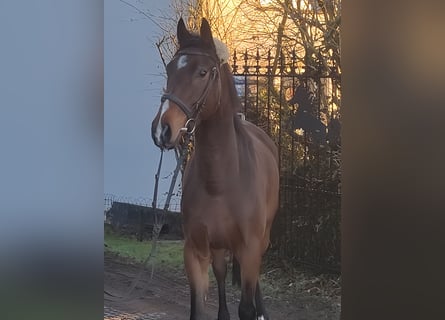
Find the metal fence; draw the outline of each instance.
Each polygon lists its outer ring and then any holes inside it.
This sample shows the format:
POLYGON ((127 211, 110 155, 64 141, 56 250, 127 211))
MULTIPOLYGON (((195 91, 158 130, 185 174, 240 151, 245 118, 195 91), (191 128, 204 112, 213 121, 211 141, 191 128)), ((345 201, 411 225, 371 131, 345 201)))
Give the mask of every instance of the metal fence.
MULTIPOLYGON (((256 52, 233 53, 231 64, 238 93, 242 101, 246 119, 264 129, 276 142, 279 150, 281 183, 280 190, 280 208, 272 232, 272 251, 280 256, 296 263, 305 263, 326 270, 340 271, 340 189, 341 183, 340 160, 341 147, 340 134, 340 75, 332 71, 326 71, 325 66, 309 66, 292 51, 286 54, 282 53, 275 58, 270 51, 256 52)), ((328 70, 336 70, 335 65, 328 70)))
MULTIPOLYGON (((152 207, 152 199, 144 198, 143 197, 137 198, 122 196, 118 196, 111 194, 104 194, 104 211, 108 211, 112 206, 113 202, 118 202, 137 205, 147 207, 152 207)), ((169 211, 174 212, 180 212, 180 202, 175 199, 171 199, 169 207, 169 211)), ((157 208, 163 208, 165 203, 157 203, 157 208)))

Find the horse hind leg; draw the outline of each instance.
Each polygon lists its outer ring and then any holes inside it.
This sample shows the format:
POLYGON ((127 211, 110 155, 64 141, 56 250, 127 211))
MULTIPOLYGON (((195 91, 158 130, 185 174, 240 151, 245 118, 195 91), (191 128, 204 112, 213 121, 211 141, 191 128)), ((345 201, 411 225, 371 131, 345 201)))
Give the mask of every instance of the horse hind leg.
POLYGON ((200 252, 192 245, 187 240, 184 247, 184 259, 185 267, 190 286, 191 300, 190 320, 203 320, 207 319, 207 315, 205 313, 205 302, 208 290, 208 269, 210 262, 210 254, 204 255, 200 252))
POLYGON ((217 283, 218 287, 219 303, 218 316, 218 320, 230 320, 230 316, 228 310, 226 301, 225 282, 227 271, 227 264, 225 258, 225 250, 222 249, 218 250, 213 250, 212 253, 213 260, 212 265, 213 270, 217 283))

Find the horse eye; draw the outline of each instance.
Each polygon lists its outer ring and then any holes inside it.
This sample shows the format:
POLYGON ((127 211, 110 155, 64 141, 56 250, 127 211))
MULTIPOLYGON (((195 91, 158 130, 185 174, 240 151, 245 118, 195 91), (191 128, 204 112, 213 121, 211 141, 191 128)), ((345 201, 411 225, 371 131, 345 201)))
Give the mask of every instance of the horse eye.
POLYGON ((207 74, 207 70, 204 70, 204 69, 199 72, 201 73, 199 73, 201 77, 203 77, 207 74))

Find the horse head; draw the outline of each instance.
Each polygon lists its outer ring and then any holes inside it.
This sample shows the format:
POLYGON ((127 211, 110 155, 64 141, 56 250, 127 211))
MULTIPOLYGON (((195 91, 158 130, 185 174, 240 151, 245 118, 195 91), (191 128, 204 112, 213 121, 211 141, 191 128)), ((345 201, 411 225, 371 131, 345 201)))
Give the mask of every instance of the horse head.
POLYGON ((152 123, 152 136, 155 144, 162 149, 171 149, 177 145, 183 132, 192 133, 200 121, 204 120, 215 112, 219 105, 221 92, 220 69, 221 60, 218 56, 215 44, 209 24, 206 19, 202 19, 199 35, 189 32, 181 17, 177 26, 177 36, 179 47, 173 58, 167 65, 167 86, 165 92, 162 96, 159 110, 152 123))

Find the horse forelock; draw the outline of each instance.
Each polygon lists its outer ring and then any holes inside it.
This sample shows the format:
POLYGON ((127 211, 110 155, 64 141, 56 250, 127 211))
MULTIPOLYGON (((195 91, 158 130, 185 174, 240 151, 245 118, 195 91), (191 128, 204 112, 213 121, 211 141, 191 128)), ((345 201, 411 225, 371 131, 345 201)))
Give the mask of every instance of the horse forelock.
POLYGON ((219 61, 221 65, 228 63, 230 56, 229 50, 227 46, 219 39, 214 36, 213 41, 214 46, 210 46, 202 40, 202 39, 199 35, 195 33, 191 33, 191 36, 182 43, 177 52, 187 49, 191 48, 195 48, 199 50, 202 50, 211 55, 215 57, 217 61, 219 61))
POLYGON ((227 63, 228 63, 230 56, 229 50, 227 46, 220 40, 217 38, 213 38, 214 44, 216 49, 216 53, 219 59, 221 65, 227 63))
POLYGON ((195 33, 191 33, 191 36, 185 40, 183 42, 178 49, 176 53, 180 52, 186 49, 195 49, 202 52, 209 54, 215 58, 215 60, 219 60, 219 59, 216 53, 215 47, 210 46, 206 43, 203 40, 199 35, 195 33))

